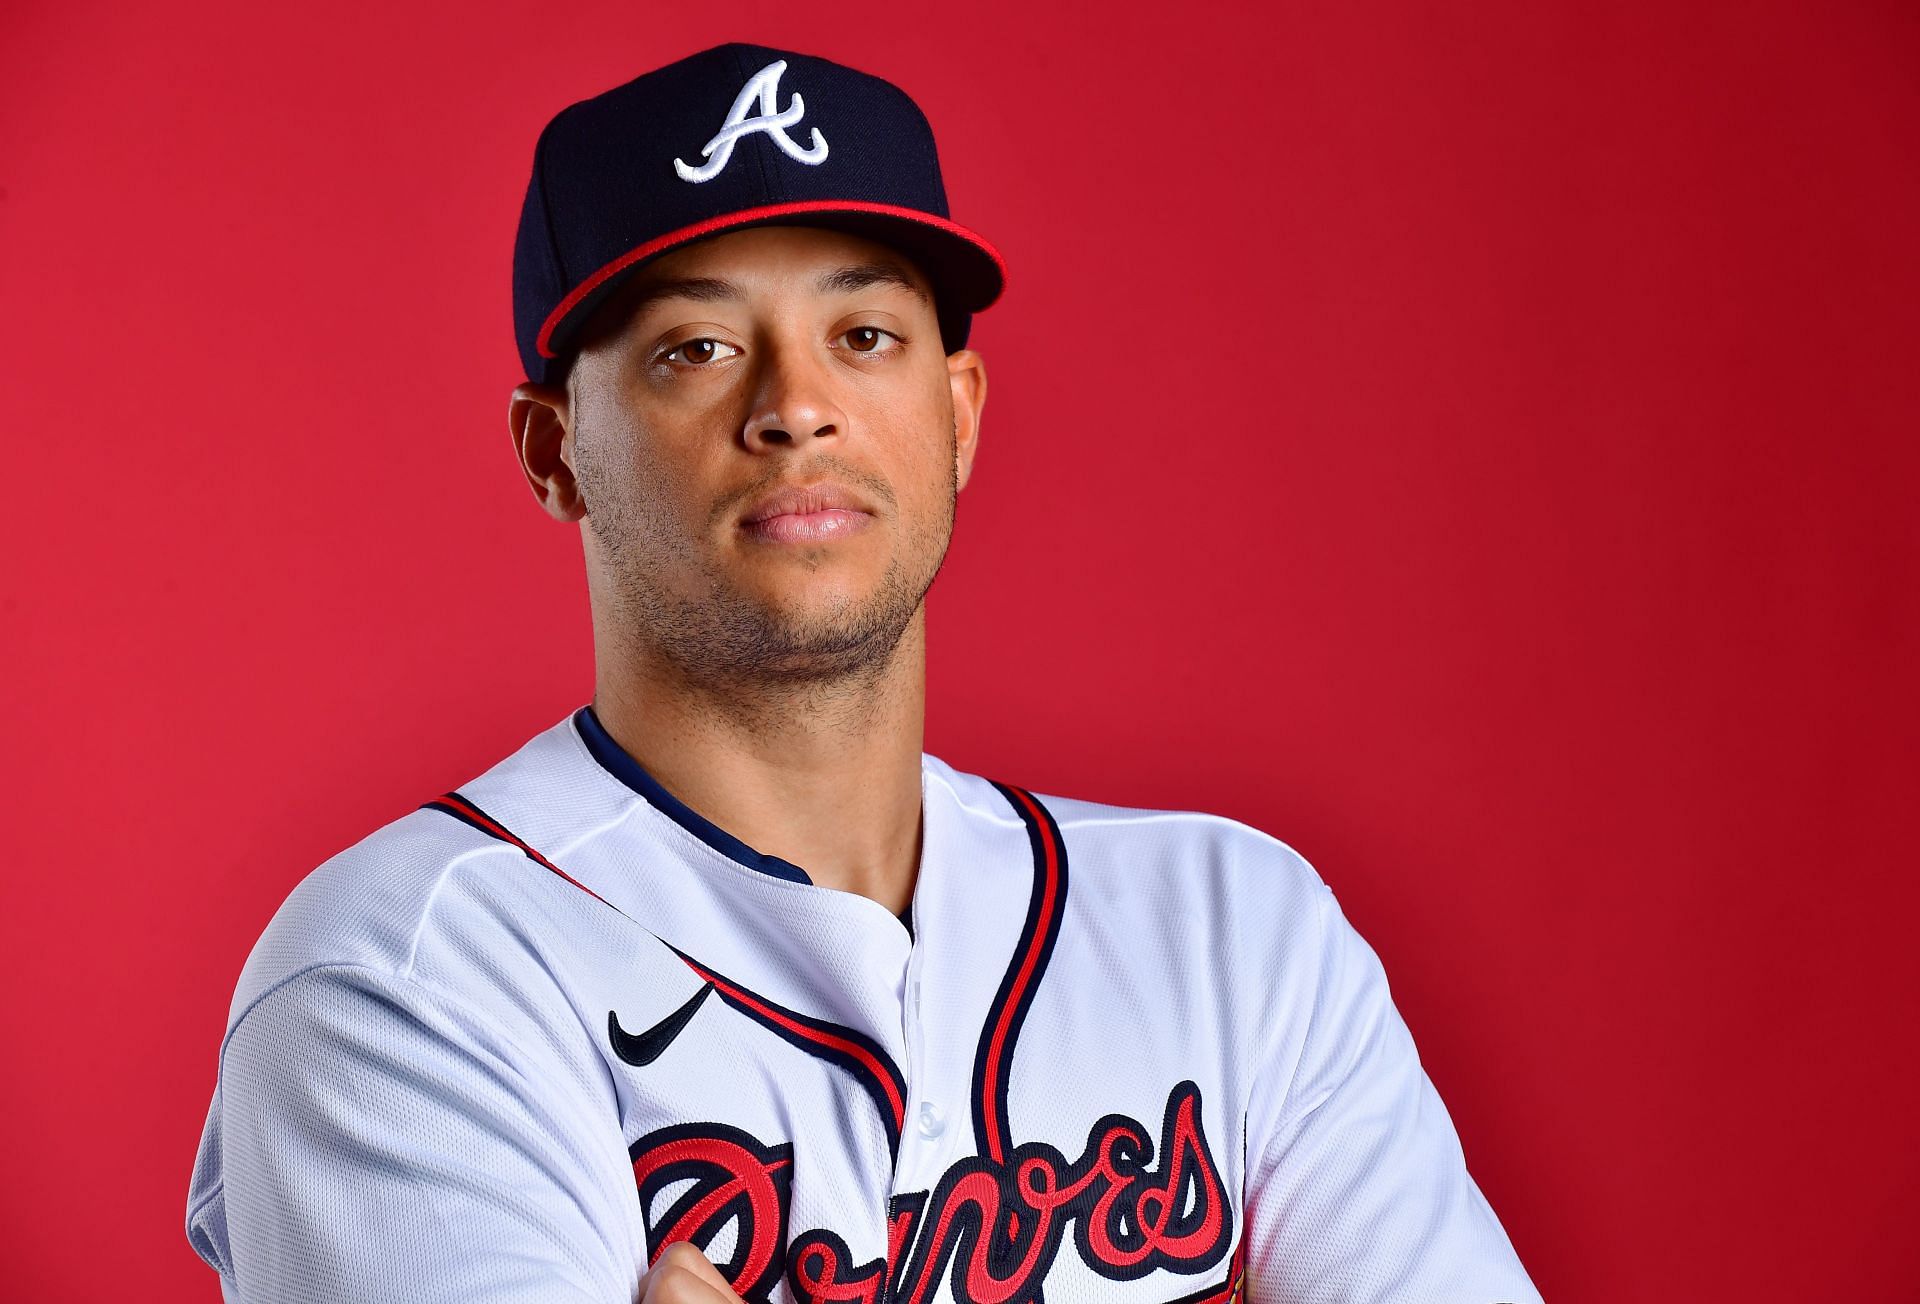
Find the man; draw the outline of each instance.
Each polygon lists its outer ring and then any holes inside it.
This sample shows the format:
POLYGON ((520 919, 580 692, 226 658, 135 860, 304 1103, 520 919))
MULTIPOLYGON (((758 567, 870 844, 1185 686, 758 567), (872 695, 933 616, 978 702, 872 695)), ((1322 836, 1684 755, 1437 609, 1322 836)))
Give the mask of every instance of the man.
POLYGON ((727 44, 565 110, 541 135, 516 248, 515 315, 528 380, 513 391, 509 423, 525 477, 550 516, 582 525, 597 660, 593 700, 485 773, 334 857, 295 889, 254 950, 237 990, 191 1194, 188 1233, 233 1300, 830 1301, 1517 1300, 1538 1298, 1479 1192, 1370 952, 1302 857, 1262 833, 1210 815, 1118 809, 988 782, 922 754, 926 597, 975 463, 987 382, 968 324, 1003 286, 999 255, 948 216, 930 129, 908 97, 881 80, 802 54, 727 44))

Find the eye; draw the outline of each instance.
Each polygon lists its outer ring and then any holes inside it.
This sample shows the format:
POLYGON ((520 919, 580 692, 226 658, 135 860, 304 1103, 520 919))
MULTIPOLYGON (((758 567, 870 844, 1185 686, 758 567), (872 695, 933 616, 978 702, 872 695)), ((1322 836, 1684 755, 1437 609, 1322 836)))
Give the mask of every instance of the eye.
POLYGON ((684 342, 660 356, 665 360, 683 362, 697 366, 706 364, 739 352, 737 348, 714 339, 703 337, 684 342), (722 354, 720 350, 729 350, 729 354, 722 354), (676 359, 676 355, 683 355, 676 359))
POLYGON ((851 351, 869 354, 883 354, 893 351, 903 342, 900 337, 880 328, 869 326, 854 327, 843 333, 841 338, 846 340, 851 351), (893 341, 890 346, 885 341, 893 341))

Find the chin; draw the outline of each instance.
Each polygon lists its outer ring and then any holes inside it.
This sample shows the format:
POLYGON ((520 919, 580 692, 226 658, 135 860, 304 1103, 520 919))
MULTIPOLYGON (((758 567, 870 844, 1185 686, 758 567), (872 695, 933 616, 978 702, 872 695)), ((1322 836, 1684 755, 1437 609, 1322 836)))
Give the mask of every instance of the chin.
POLYGON ((740 576, 739 593, 760 605, 773 618, 802 623, 843 619, 849 614, 883 599, 885 571, 866 561, 833 555, 824 551, 811 555, 795 555, 772 565, 752 567, 751 574, 740 576))
POLYGON ((794 600, 791 594, 762 608, 762 616, 769 634, 776 641, 797 648, 816 646, 827 649, 864 641, 893 623, 885 607, 870 593, 842 593, 830 595, 810 595, 804 600, 794 600))
POLYGON ((771 596, 759 612, 763 648, 777 661, 800 664, 818 661, 824 674, 848 668, 848 662, 862 663, 889 656, 912 620, 917 604, 904 593, 882 584, 864 585, 838 584, 809 586, 804 592, 790 588, 771 596))

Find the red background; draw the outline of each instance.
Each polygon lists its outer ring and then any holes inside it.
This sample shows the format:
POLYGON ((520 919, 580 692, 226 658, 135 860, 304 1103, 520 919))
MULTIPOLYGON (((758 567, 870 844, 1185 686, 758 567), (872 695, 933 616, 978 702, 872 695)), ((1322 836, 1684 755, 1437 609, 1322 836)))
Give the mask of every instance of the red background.
POLYGON ((1379 952, 1484 1190, 1550 1300, 1911 1298, 1919 1275, 1915 902, 1916 431, 1920 431, 1920 17, 1909 4, 1092 6, 525 5, 403 2, 295 18, 270 5, 11 4, 0 22, 0 324, 7 430, 3 673, 10 878, 0 937, 6 989, 0 1280, 22 1301, 217 1299, 180 1226, 229 993, 252 940, 291 885, 332 852, 482 769, 590 695, 590 640, 577 535, 538 514, 509 452, 509 248, 536 133, 559 106, 725 38, 784 44, 883 73, 918 97, 939 131, 955 212, 1007 253, 1010 292, 975 328, 992 380, 981 461, 933 607, 929 749, 957 765, 1054 793, 1230 813, 1287 839, 1315 863, 1379 952))

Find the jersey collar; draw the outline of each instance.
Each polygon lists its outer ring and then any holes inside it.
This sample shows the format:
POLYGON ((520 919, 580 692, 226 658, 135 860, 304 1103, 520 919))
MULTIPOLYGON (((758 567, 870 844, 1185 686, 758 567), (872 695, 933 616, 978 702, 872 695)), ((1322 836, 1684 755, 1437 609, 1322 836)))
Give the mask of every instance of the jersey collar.
POLYGON ((572 718, 576 729, 593 758, 606 770, 663 814, 700 840, 740 864, 776 878, 804 884, 813 883, 806 871, 779 857, 758 851, 731 835, 672 795, 609 735, 590 704, 577 709, 572 718))

